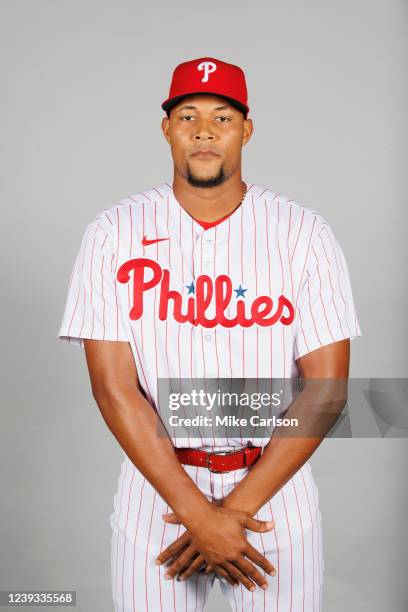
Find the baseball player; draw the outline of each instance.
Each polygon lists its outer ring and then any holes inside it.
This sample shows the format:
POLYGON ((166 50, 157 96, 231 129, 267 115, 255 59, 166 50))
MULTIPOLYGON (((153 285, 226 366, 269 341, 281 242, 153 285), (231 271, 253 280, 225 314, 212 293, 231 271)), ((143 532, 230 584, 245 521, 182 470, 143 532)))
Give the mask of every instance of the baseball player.
POLYGON ((58 337, 85 349, 93 395, 107 424, 124 452, 110 523, 112 531, 111 564, 114 611, 202 611, 216 577, 233 611, 318 612, 321 608, 324 565, 322 526, 318 492, 308 460, 322 439, 280 438, 230 434, 180 437, 158 434, 159 417, 157 409, 159 379, 219 379, 348 378, 350 340, 360 335, 346 260, 328 221, 319 212, 260 185, 241 178, 241 151, 252 135, 245 76, 240 67, 208 56, 179 64, 173 72, 169 95, 163 103, 162 131, 169 144, 174 166, 173 180, 133 194, 100 211, 86 227, 74 266, 58 337))

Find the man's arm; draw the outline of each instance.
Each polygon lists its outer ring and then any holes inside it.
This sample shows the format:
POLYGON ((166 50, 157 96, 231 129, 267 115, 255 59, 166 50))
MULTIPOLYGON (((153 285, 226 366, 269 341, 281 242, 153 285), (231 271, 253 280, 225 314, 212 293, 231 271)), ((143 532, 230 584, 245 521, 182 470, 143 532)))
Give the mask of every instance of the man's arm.
POLYGON ((209 502, 179 462, 170 439, 167 435, 156 412, 141 392, 131 348, 128 342, 105 341, 85 339, 84 343, 93 395, 108 427, 132 462, 174 511, 192 535, 195 547, 207 561, 218 567, 224 578, 231 567, 230 560, 234 560, 239 566, 233 570, 249 588, 253 585, 245 576, 247 575, 260 585, 265 583, 264 578, 250 561, 244 557, 244 553, 267 572, 273 571, 273 565, 249 543, 244 534, 244 527, 260 532, 269 531, 272 527, 268 522, 255 520, 245 513, 231 509, 222 509, 209 502), (160 425, 164 435, 158 435, 160 425))
POLYGON ((85 339, 84 343, 87 363, 90 376, 93 396, 108 427, 132 462, 157 490, 165 501, 182 519, 188 521, 189 516, 201 514, 212 506, 181 465, 176 455, 170 437, 163 435, 158 435, 160 420, 156 412, 141 392, 133 356, 128 342, 117 342, 85 339))
MULTIPOLYGON (((272 497, 276 494, 310 457, 325 437, 283 437, 273 434, 263 454, 247 474, 225 498, 222 503, 223 507, 242 510, 252 516, 272 497)), ((301 379, 348 379, 349 373, 350 347, 350 340, 346 339, 322 347, 307 354, 297 360, 301 379)))

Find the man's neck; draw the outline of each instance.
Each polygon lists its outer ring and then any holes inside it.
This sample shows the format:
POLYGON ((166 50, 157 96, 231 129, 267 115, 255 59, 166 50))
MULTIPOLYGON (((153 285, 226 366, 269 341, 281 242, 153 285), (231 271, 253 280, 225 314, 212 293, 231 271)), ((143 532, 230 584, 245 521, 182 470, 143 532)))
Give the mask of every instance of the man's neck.
POLYGON ((173 192, 176 199, 185 210, 194 218, 209 222, 214 221, 229 214, 239 206, 244 192, 244 185, 240 174, 229 179, 221 185, 209 188, 200 188, 190 185, 183 177, 175 176, 173 182, 173 192))

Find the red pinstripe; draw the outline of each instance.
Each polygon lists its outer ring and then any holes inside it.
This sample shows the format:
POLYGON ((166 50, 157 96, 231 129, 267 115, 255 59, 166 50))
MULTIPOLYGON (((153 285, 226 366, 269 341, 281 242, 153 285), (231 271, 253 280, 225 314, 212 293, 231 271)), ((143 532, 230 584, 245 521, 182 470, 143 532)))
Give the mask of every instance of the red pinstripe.
MULTIPOLYGON (((161 612, 163 608, 162 603, 162 594, 161 573, 161 567, 163 567, 159 565, 158 567, 159 583, 159 587, 160 607, 161 612)), ((163 544, 164 540, 164 536, 167 524, 164 520, 163 523, 164 523, 161 542, 160 546, 160 550, 161 552, 164 548, 163 544)), ((170 510, 168 505, 166 505, 166 513, 170 512, 172 510, 170 510)))
POLYGON ((147 391, 149 398, 149 400, 152 404, 153 400, 153 397, 150 389, 148 383, 146 375, 143 367, 143 363, 140 357, 139 351, 138 351, 136 339, 134 335, 133 329, 131 326, 131 330, 134 344, 137 355, 142 373, 143 375, 144 382, 146 386, 147 391))
POLYGON ((276 547, 277 553, 277 559, 276 574, 275 574, 277 582, 276 609, 277 612, 279 611, 279 604, 280 582, 280 552, 278 540, 276 530, 276 524, 274 514, 273 514, 271 501, 269 499, 268 504, 271 516, 271 519, 274 523, 273 533, 274 533, 276 547))
POLYGON ((217 230, 217 226, 215 226, 214 231, 214 248, 213 269, 213 273, 214 279, 216 276, 216 246, 217 230))
POLYGON ((294 257, 298 242, 299 236, 300 235, 303 224, 304 217, 304 213, 305 211, 303 210, 300 224, 296 240, 294 248, 292 253, 291 260, 292 262, 294 257))
POLYGON ((103 312, 102 316, 103 326, 103 339, 105 339, 105 306, 104 288, 103 283, 104 279, 103 275, 104 257, 103 255, 102 257, 101 270, 101 291, 103 303, 103 312))
POLYGON ((312 309, 311 305, 310 286, 308 281, 307 280, 307 284, 309 300, 308 302, 309 304, 309 308, 315 331, 320 345, 322 346, 322 343, 319 335, 317 330, 316 323, 314 318, 312 309))
POLYGON ((336 252, 335 246, 333 244, 330 234, 327 230, 326 226, 321 230, 320 234, 321 233, 325 232, 326 233, 332 248, 333 253, 335 258, 337 271, 338 271, 338 283, 340 294, 343 300, 343 302, 346 306, 346 301, 341 290, 340 275, 338 262, 336 252))
POLYGON ((314 601, 315 579, 315 574, 314 570, 315 568, 314 545, 314 522, 312 516, 309 497, 303 473, 303 470, 300 471, 305 491, 309 512, 310 519, 312 527, 312 577, 313 587, 312 591, 313 603, 313 612, 314 612, 315 608, 314 601))
MULTIPOLYGON (((142 210, 142 236, 144 236, 146 232, 145 223, 145 211, 144 204, 145 203, 141 202, 142 210)), ((141 338, 142 354, 144 354, 144 344, 143 323, 143 317, 141 317, 140 320, 140 330, 141 338)), ((142 242, 142 256, 145 257, 145 247, 142 242)))
POLYGON ((215 349, 216 353, 217 369, 217 379, 219 379, 220 375, 219 361, 217 343, 217 329, 218 328, 214 327, 214 331, 215 349))
MULTIPOLYGON (((228 218, 228 227, 227 250, 227 273, 229 276, 230 272, 230 218, 228 218)), ((232 379, 232 364, 231 341, 231 331, 232 330, 228 329, 228 343, 229 353, 230 375, 232 379)), ((228 316, 230 319, 230 305, 228 305, 227 314, 228 312, 228 316)))
POLYGON ((308 246, 304 261, 301 278, 300 279, 299 286, 298 290, 294 307, 296 312, 298 301, 299 293, 302 286, 302 284, 304 273, 308 259, 311 240, 312 238, 314 227, 316 222, 316 218, 315 216, 310 234, 308 246))
POLYGON ((106 234, 102 244, 101 245, 101 249, 103 249, 107 238, 108 236, 107 232, 106 234))
MULTIPOLYGON (((317 544, 318 560, 319 574, 318 572, 319 580, 319 589, 321 588, 320 573, 321 573, 320 552, 320 541, 319 528, 317 531, 317 544)), ((318 511, 318 507, 317 505, 315 496, 313 494, 313 501, 314 511, 317 515, 318 511)), ((310 487, 313 491, 313 484, 311 480, 311 475, 309 472, 308 476, 308 480, 310 485, 310 487)), ((319 596, 319 612, 320 612, 320 598, 319 596)))
MULTIPOLYGON (((256 248, 257 242, 256 221, 254 207, 254 201, 253 196, 251 196, 253 216, 254 228, 254 253, 255 273, 255 277, 256 295, 258 295, 258 279, 257 258, 256 248)), ((257 325, 256 330, 256 378, 258 379, 259 375, 258 372, 259 346, 259 328, 257 325)))
POLYGON ((280 491, 285 510, 286 520, 287 525, 290 544, 290 600, 290 612, 292 611, 292 604, 293 592, 292 594, 293 585, 292 580, 293 582, 293 564, 292 566, 293 561, 292 556, 292 540, 290 527, 288 515, 286 505, 284 491, 281 489, 280 491))
MULTIPOLYGON (((71 290, 72 283, 74 278, 77 277, 79 278, 78 267, 80 258, 78 254, 75 260, 75 262, 72 271, 71 270, 69 285, 68 290, 68 294, 70 294, 71 290)), ((78 287, 78 295, 76 301, 74 311, 74 315, 75 313, 76 307, 79 299, 80 291, 78 287)), ((70 330, 72 322, 72 318, 69 326, 69 330, 70 330)))
POLYGON ((302 540, 302 577, 303 581, 302 586, 303 593, 302 594, 302 608, 304 612, 305 594, 305 569, 304 546, 304 537, 303 524, 299 504, 297 492, 295 483, 293 478, 292 480, 292 485, 294 490, 296 501, 299 519, 300 524, 301 528, 302 540))
MULTIPOLYGON (((182 233, 181 214, 181 205, 179 208, 179 244, 182 245, 182 233)), ((182 251, 181 253, 181 257, 182 275, 182 281, 184 287, 184 259, 182 251)))
POLYGON ((290 207, 289 218, 288 230, 287 239, 287 245, 288 263, 290 272, 291 284, 291 300, 293 303, 293 275, 291 262, 290 253, 290 241, 291 221, 292 207, 290 207))
MULTIPOLYGON (((341 297, 345 306, 346 306, 346 301, 344 297, 341 289, 340 274, 337 257, 336 250, 333 244, 330 234, 327 229, 326 225, 322 230, 319 235, 320 239, 321 237, 320 234, 324 231, 328 238, 330 242, 333 252, 336 264, 337 274, 337 279, 339 291, 341 297)), ((354 314, 355 318, 355 336, 357 333, 357 323, 356 310, 354 314)), ((342 270, 344 274, 344 271, 343 267, 342 265, 342 270)), ((323 240, 321 238, 322 244, 323 244, 323 240)), ((351 332, 350 328, 349 331, 351 332)))
POLYGON ((117 291, 116 277, 117 273, 118 259, 118 252, 120 241, 120 227, 119 208, 116 209, 117 215, 117 245, 115 261, 115 279, 114 286, 115 290, 116 310, 116 320, 117 340, 119 340, 119 311, 117 291))
MULTIPOLYGON (((241 248, 241 279, 242 283, 244 283, 243 276, 243 209, 241 205, 240 209, 241 213, 241 232, 240 236, 241 248)), ((245 336, 245 331, 243 327, 242 330, 242 378, 246 377, 245 376, 245 342, 244 340, 245 336)))
MULTIPOLYGON (((166 358, 168 377, 171 377, 171 375, 168 357, 168 321, 166 318, 165 325, 165 336, 166 358)), ((169 224, 169 196, 167 196, 166 201, 167 218, 166 221, 167 233, 170 237, 169 224)), ((171 266, 171 242, 169 239, 167 242, 168 247, 168 251, 169 269, 171 266)))
POLYGON ((278 198, 277 203, 277 244, 278 250, 281 269, 281 279, 282 283, 281 288, 281 293, 283 293, 284 289, 284 279, 283 268, 282 255, 280 245, 280 201, 278 198))
MULTIPOLYGON (((133 258, 132 257, 133 239, 133 222, 132 207, 130 203, 129 206, 129 218, 130 224, 129 239, 130 243, 129 252, 129 259, 133 258)), ((128 308, 130 311, 131 305, 131 293, 130 284, 128 284, 127 286, 128 292, 127 290, 128 298, 128 308)))
POLYGON ((122 588, 122 596, 123 608, 124 606, 124 599, 125 601, 124 592, 124 570, 125 566, 126 544, 126 531, 128 523, 129 511, 130 502, 132 486, 135 472, 135 467, 133 467, 132 472, 132 476, 131 481, 129 487, 128 501, 127 508, 126 519, 124 528, 123 547, 123 551, 122 574, 122 580, 121 584, 122 588))
MULTIPOLYGON (((81 270, 81 274, 83 274, 83 270, 85 258, 85 255, 88 243, 90 228, 86 235, 86 241, 84 247, 83 257, 81 270)), ((73 319, 75 314, 78 301, 80 292, 81 282, 81 276, 79 276, 78 294, 78 298, 75 307, 74 312, 72 316, 68 331, 70 332, 71 327, 73 319)), ((85 312, 85 307, 86 303, 85 298, 85 286, 84 288, 84 292, 83 311, 83 315, 81 327, 79 336, 80 335, 81 337, 84 322, 85 312)))
MULTIPOLYGON (((191 252, 192 272, 192 276, 195 283, 195 272, 194 251, 194 239, 193 228, 194 230, 193 220, 191 218, 191 252)), ((192 362, 193 348, 193 324, 190 327, 190 378, 193 378, 193 366, 192 362)))
MULTIPOLYGON (((157 301, 157 286, 154 289, 154 312, 155 314, 153 326, 154 336, 155 363, 156 373, 155 377, 156 383, 156 397, 158 396, 157 385, 158 384, 157 380, 159 376, 158 365, 157 337, 157 332, 156 328, 157 322, 157 316, 156 318, 157 309, 156 305, 157 301)), ((156 202, 154 202, 155 211, 154 215, 154 219, 156 235, 157 237, 157 232, 156 209, 156 202)), ((158 243, 156 243, 156 257, 158 260, 158 243)))
MULTIPOLYGON (((174 580, 175 580, 174 577, 172 581, 173 591, 173 596, 174 608, 174 612, 176 612, 176 596, 174 580)), ((180 528, 181 526, 179 524, 176 538, 177 540, 180 535, 180 528)))
POLYGON ((312 250, 316 258, 318 275, 319 277, 319 291, 320 299, 322 306, 328 330, 332 338, 333 342, 335 341, 332 333, 330 327, 327 316, 326 309, 326 308, 323 301, 322 294, 322 287, 320 271, 318 263, 318 259, 315 252, 314 248, 312 246, 312 250))
MULTIPOLYGON (((198 584, 199 574, 200 573, 196 572, 195 591, 195 612, 197 612, 198 594, 198 584)), ((198 489, 199 489, 198 480, 198 467, 196 467, 195 479, 195 483, 198 489)))
POLYGON ((156 193, 159 195, 160 198, 163 198, 163 196, 161 192, 155 187, 152 189, 157 192, 156 193))
MULTIPOLYGON (((279 255, 281 270, 281 276, 282 284, 281 293, 284 294, 285 290, 285 283, 283 267, 282 255, 280 245, 280 201, 278 197, 277 202, 278 208, 277 225, 278 223, 277 231, 277 243, 279 255)), ((285 326, 282 326, 282 333, 283 355, 283 360, 284 368, 283 377, 286 378, 286 366, 285 343, 285 326)))
POLYGON ((301 315, 301 311, 299 310, 298 312, 301 324, 301 329, 304 340, 307 348, 308 352, 310 352, 309 345, 308 345, 306 337, 304 332, 302 319, 301 315))
MULTIPOLYGON (((122 480, 121 490, 121 494, 119 506, 118 521, 118 526, 120 530, 120 521, 122 509, 122 501, 124 488, 124 484, 126 480, 127 470, 128 464, 126 461, 124 476, 122 480)), ((115 579, 116 599, 117 597, 117 585, 118 567, 119 545, 119 533, 121 532, 118 532, 117 543, 117 549, 115 569, 115 579)))
MULTIPOLYGON (((214 340, 216 357, 217 367, 217 377, 218 379, 220 374, 219 361, 218 353, 217 340, 217 329, 218 328, 214 327, 214 340)), ((214 233, 214 279, 216 276, 216 260, 217 254, 216 250, 217 232, 217 226, 215 226, 214 233)))
MULTIPOLYGON (((336 305, 334 300, 334 296, 335 292, 334 289, 330 272, 330 269, 328 269, 328 274, 331 288, 332 292, 332 302, 336 313, 340 328, 344 337, 345 337, 345 333, 342 327, 341 322, 336 305)), ((326 257, 327 262, 330 267, 330 260, 329 260, 320 234, 319 233, 319 237, 321 241, 322 247, 326 257)), ((315 256, 317 260, 316 253, 315 255, 315 256)))
MULTIPOLYGON (((259 533, 263 553, 261 553, 265 556, 266 556, 266 552, 263 540, 262 533, 259 533)), ((266 611, 266 590, 264 590, 263 595, 263 608, 264 612, 266 611)), ((258 511, 255 516, 256 519, 260 520, 259 517, 259 511, 258 511)), ((252 605, 254 604, 253 599, 253 592, 252 595, 252 605)), ((264 574, 265 576, 265 572, 263 572, 264 574)))
POLYGON ((203 329, 202 327, 200 328, 201 334, 201 340, 202 354, 203 364, 204 378, 206 378, 205 361, 204 349, 203 338, 203 329))
POLYGON ((144 489, 146 482, 146 478, 143 477, 142 485, 140 492, 138 513, 133 545, 133 552, 132 575, 132 598, 133 608, 134 612, 136 612, 135 591, 135 568, 136 548, 136 544, 138 531, 139 527, 139 523, 143 498, 144 489))
MULTIPOLYGON (((265 208, 265 217, 266 239, 267 251, 268 269, 269 295, 272 296, 271 270, 270 252, 269 245, 269 239, 268 216, 268 212, 266 200, 264 200, 265 208)), ((272 389, 273 367, 272 369, 273 353, 273 340, 272 336, 273 332, 272 327, 270 327, 270 369, 271 389, 272 389)))
POLYGON ((147 561, 150 542, 151 529, 152 521, 154 513, 154 509, 157 492, 155 489, 153 499, 153 506, 152 511, 150 517, 150 521, 146 548, 145 563, 145 586, 146 606, 147 610, 149 609, 148 596, 148 591, 147 568, 147 561))

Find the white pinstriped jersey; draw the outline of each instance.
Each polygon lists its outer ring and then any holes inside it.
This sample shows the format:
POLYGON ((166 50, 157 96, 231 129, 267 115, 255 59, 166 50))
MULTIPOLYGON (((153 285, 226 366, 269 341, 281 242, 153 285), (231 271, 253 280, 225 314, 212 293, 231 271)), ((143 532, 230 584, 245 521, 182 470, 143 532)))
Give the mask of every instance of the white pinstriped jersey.
MULTIPOLYGON (((175 198, 171 184, 167 182, 157 187, 123 198, 120 202, 99 212, 86 228, 71 276, 59 338, 83 347, 83 338, 126 341, 131 344, 140 383, 152 405, 157 405, 157 378, 290 378, 299 375, 296 359, 322 346, 347 338, 351 339, 362 334, 356 314, 348 269, 343 253, 328 222, 319 212, 255 184, 249 184, 245 200, 228 218, 206 230, 188 214, 175 198)), ((218 439, 211 438, 173 439, 174 446, 241 446, 254 438, 218 439)), ((270 440, 257 438, 254 444, 265 445, 270 440)))

